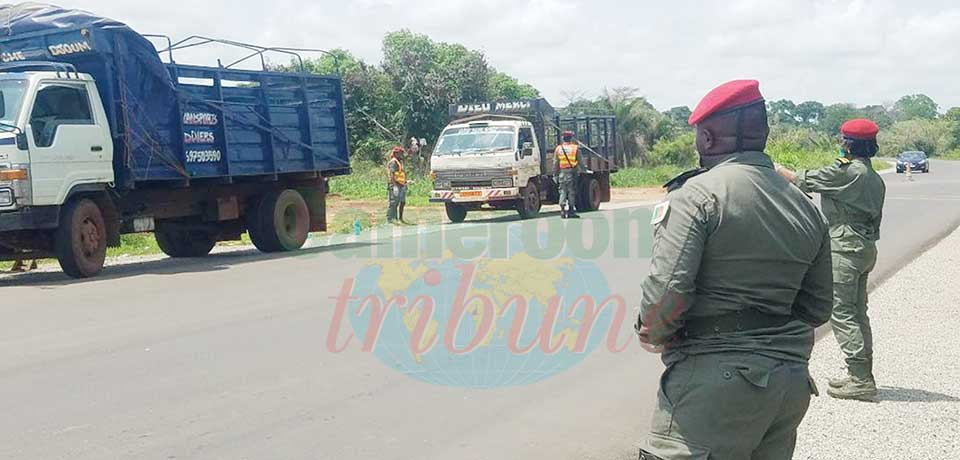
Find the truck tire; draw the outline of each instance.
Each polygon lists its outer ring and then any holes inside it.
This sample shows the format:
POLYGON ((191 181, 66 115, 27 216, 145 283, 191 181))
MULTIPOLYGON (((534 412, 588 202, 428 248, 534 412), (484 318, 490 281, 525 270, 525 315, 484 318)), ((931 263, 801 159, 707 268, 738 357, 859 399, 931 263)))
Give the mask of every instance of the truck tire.
POLYGON ((596 211, 600 208, 602 197, 600 182, 594 177, 582 177, 580 190, 577 198, 577 212, 589 212, 596 211))
POLYGON ((521 191, 521 199, 517 201, 516 208, 519 214, 522 219, 530 219, 536 217, 539 213, 542 205, 539 190, 534 182, 530 182, 527 187, 523 188, 521 191))
POLYGON ((309 236, 310 220, 310 212, 305 200, 299 192, 290 189, 269 193, 261 198, 256 205, 248 221, 248 230, 252 241, 259 250, 266 253, 287 252, 302 248, 309 236))
POLYGON ((454 223, 461 223, 465 221, 468 212, 465 206, 460 204, 452 203, 445 203, 446 214, 449 220, 454 223))
POLYGON ((60 227, 56 230, 54 240, 54 251, 63 272, 74 278, 87 278, 95 276, 102 270, 105 261, 107 244, 107 231, 102 212, 94 201, 87 199, 78 199, 70 202, 64 207, 60 223, 60 227))
POLYGON ((167 224, 159 224, 155 231, 155 237, 158 245, 163 253, 172 258, 193 258, 202 257, 208 255, 214 247, 216 243, 216 239, 214 235, 207 231, 199 230, 185 230, 176 228, 176 226, 167 224))

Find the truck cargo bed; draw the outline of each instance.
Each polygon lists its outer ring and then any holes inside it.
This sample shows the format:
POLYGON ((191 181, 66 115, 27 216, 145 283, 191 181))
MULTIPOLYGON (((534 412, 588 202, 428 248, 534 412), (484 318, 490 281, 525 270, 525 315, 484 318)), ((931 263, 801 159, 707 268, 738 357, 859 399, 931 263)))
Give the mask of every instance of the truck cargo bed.
POLYGON ((5 61, 48 61, 72 64, 78 72, 90 74, 96 81, 109 122, 114 145, 116 185, 119 189, 186 185, 195 180, 224 182, 276 179, 284 175, 334 176, 350 173, 342 84, 339 77, 300 73, 242 70, 162 63, 153 44, 121 23, 68 11, 49 25, 25 21, 9 36, 0 38, 0 53, 5 61))

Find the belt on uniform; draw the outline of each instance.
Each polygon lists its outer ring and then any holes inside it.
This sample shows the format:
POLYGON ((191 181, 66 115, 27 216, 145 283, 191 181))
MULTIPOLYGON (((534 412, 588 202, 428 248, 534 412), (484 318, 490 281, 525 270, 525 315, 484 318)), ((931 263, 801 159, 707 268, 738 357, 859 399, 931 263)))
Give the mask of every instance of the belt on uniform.
POLYGON ((780 327, 789 323, 795 319, 792 315, 773 315, 750 310, 746 310, 713 317, 703 317, 691 318, 686 321, 681 336, 690 337, 699 337, 780 327))

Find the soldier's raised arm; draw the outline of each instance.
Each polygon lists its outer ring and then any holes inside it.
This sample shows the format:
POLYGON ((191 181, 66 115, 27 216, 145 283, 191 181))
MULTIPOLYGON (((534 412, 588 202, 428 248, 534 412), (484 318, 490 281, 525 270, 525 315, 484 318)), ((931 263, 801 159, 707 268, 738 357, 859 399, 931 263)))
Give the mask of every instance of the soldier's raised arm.
POLYGON ((815 193, 829 195, 840 193, 847 189, 856 181, 856 177, 846 173, 845 168, 850 164, 850 160, 841 157, 835 164, 820 169, 804 170, 794 172, 781 166, 776 169, 784 178, 793 183, 806 193, 815 193))
POLYGON ((694 303, 696 290, 695 282, 700 268, 702 254, 715 209, 713 201, 705 194, 691 188, 672 191, 666 200, 655 208, 653 222, 655 226, 652 262, 649 274, 642 284, 642 301, 636 329, 642 342, 657 346, 666 344, 683 325, 688 311, 694 303))
POLYGON ((813 263, 804 277, 793 306, 793 312, 794 316, 816 328, 826 323, 831 317, 833 305, 833 281, 831 247, 829 232, 825 225, 823 235, 823 241, 820 249, 813 263))

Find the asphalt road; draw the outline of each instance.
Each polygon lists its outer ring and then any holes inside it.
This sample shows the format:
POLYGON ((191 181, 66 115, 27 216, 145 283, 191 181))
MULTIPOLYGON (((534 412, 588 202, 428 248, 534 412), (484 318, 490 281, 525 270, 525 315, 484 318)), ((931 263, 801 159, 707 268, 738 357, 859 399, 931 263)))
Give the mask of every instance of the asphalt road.
MULTIPOLYGON (((621 354, 600 348, 571 369, 531 385, 480 390, 424 383, 400 372, 361 348, 358 339, 341 353, 328 352, 327 341, 335 310, 333 301, 345 279, 355 276, 371 259, 344 257, 345 252, 372 249, 361 243, 313 249, 293 257, 271 257, 248 252, 216 256, 200 261, 161 261, 108 269, 103 278, 77 283, 57 274, 38 273, 0 280, 0 395, 0 458, 293 458, 356 459, 635 459, 636 446, 648 426, 661 364, 634 343, 621 354)), ((906 183, 904 176, 888 175, 888 198, 877 278, 887 277, 960 222, 960 163, 933 162, 933 172, 906 183)), ((629 257, 618 257, 615 245, 593 259, 613 293, 623 296, 633 308, 647 264, 642 247, 650 242, 647 225, 636 225, 615 238, 630 245, 629 257)), ((593 232, 633 211, 638 220, 649 219, 649 210, 595 212, 582 224, 593 232)), ((488 221, 449 228, 445 236, 482 227, 495 231, 518 223, 488 221)), ((555 216, 539 220, 542 227, 561 223, 555 216)))

